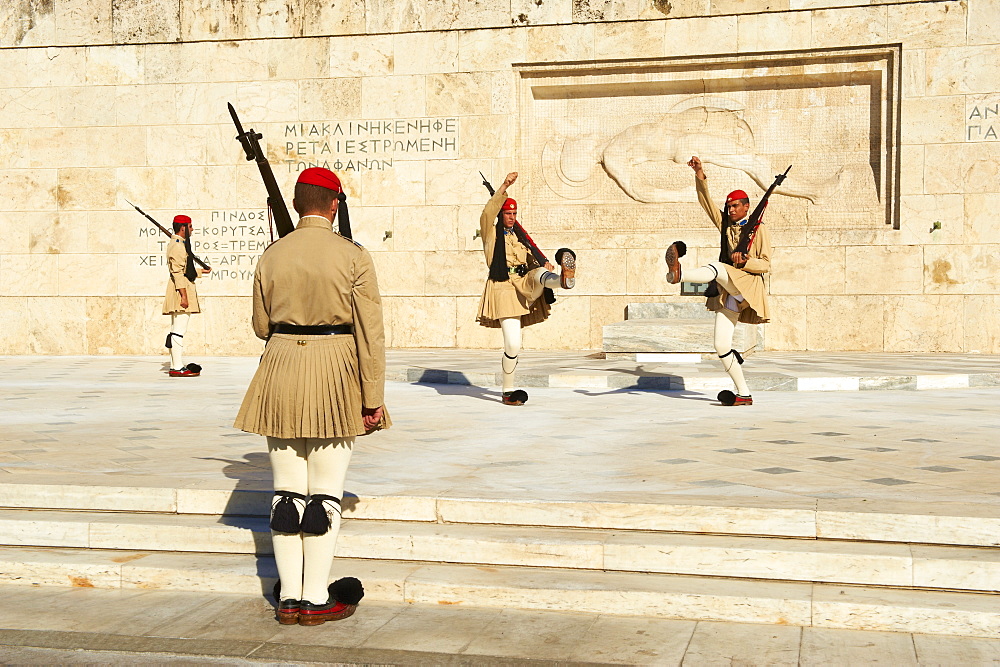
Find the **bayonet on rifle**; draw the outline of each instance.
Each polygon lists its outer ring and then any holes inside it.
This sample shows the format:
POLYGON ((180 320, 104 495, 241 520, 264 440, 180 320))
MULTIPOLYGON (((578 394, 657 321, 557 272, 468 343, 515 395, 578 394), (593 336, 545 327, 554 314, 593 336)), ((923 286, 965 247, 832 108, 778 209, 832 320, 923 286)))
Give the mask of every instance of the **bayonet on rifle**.
MULTIPOLYGON (((151 216, 145 212, 140 208, 126 199, 125 201, 138 212, 145 217, 157 228, 164 234, 169 237, 173 236, 172 232, 168 230, 151 216)), ((198 257, 192 254, 193 261, 206 270, 210 271, 211 267, 198 257)))
POLYGON ((262 136, 251 128, 245 131, 232 104, 228 103, 228 108, 238 132, 236 139, 239 140, 246 155, 246 161, 255 161, 258 167, 267 192, 267 202, 274 220, 279 237, 283 237, 294 230, 294 226, 267 158, 259 142, 262 136))

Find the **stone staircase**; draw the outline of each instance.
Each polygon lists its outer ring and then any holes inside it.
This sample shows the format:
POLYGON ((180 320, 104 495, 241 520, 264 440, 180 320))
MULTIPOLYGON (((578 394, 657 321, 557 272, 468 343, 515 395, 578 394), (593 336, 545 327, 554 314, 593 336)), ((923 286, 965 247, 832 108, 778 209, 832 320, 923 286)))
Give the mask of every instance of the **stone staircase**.
MULTIPOLYGON (((705 309, 703 297, 687 303, 638 303, 628 304, 626 311, 627 320, 603 326, 603 349, 608 359, 623 359, 639 361, 655 361, 698 362, 703 354, 715 356, 713 341, 715 313, 705 309)), ((763 326, 738 324, 734 338, 734 347, 744 355, 763 348, 763 326)))
MULTIPOLYGON (((395 602, 543 609, 609 614, 995 637, 1000 615, 1000 507, 942 503, 921 507, 850 500, 664 499, 659 503, 567 502, 388 496, 362 499, 347 497, 334 576, 356 575, 364 582, 368 599, 395 602)), ((54 586, 212 591, 238 593, 269 592, 276 577, 266 516, 270 493, 249 490, 155 489, 0 483, 0 557, 0 582, 54 586)))

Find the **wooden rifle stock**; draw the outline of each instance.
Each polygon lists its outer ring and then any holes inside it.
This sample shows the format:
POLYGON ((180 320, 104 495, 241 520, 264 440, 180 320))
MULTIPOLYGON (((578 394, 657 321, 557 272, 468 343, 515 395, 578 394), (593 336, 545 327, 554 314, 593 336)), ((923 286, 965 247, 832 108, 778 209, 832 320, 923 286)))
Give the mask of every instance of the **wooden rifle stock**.
MULTIPOLYGON (((172 237, 174 235, 151 216, 143 211, 143 210, 126 199, 125 201, 138 212, 145 217, 164 234, 168 237, 172 237)), ((191 255, 194 262, 204 269, 210 271, 211 267, 195 255, 191 255)))
POLYGON ((232 104, 228 103, 228 108, 238 132, 236 139, 239 140, 246 155, 246 160, 256 162, 267 192, 267 203, 273 217, 279 237, 283 237, 294 230, 294 226, 267 158, 258 141, 263 137, 251 128, 245 131, 232 104))
POLYGON ((776 175, 774 182, 768 188, 750 215, 734 253, 747 254, 761 220, 769 198, 775 188, 785 180, 792 166, 790 164, 784 173, 776 175))

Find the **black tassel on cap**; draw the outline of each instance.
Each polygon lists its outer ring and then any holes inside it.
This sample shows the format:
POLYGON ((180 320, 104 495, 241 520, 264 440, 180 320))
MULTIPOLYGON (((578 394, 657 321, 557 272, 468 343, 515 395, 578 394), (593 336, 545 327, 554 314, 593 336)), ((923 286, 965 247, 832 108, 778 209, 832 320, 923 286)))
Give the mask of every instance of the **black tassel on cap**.
POLYGON ((349 216, 349 211, 346 199, 346 194, 341 191, 338 195, 339 204, 338 209, 338 220, 339 234, 349 239, 353 239, 349 216))
POLYGON ((305 495, 288 491, 275 491, 275 496, 280 498, 272 507, 270 527, 273 531, 283 533, 300 533, 300 516, 294 500, 305 500, 305 495))
POLYGON ((332 583, 328 588, 329 595, 331 599, 339 603, 350 605, 357 605, 364 596, 364 590, 362 584, 357 578, 351 577, 344 577, 332 583))
POLYGON ((340 499, 335 497, 323 494, 314 494, 310 496, 310 501, 304 511, 301 523, 301 532, 308 534, 319 535, 326 534, 329 530, 331 525, 329 516, 324 505, 324 501, 333 501, 340 507, 340 499))

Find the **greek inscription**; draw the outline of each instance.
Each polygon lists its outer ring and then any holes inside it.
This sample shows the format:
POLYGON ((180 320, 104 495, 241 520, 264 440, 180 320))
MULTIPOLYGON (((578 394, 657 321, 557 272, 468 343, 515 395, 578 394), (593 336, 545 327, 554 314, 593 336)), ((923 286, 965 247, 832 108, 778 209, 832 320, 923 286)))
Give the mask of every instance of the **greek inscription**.
MULTIPOLYGON (((212 272, 199 279, 203 281, 221 282, 248 281, 252 280, 257 262, 261 254, 272 241, 268 213, 265 209, 261 210, 212 210, 204 221, 195 216, 191 244, 194 253, 213 268, 212 272)), ((163 272, 167 266, 165 254, 169 239, 158 230, 141 226, 138 231, 139 237, 147 240, 155 254, 140 255, 137 259, 138 265, 163 272)))
POLYGON ((983 141, 997 141, 1000 136, 1000 102, 979 102, 972 105, 967 114, 966 125, 966 142, 983 141))
POLYGON ((285 164, 290 173, 296 173, 311 167, 323 167, 337 171, 391 170, 394 160, 402 157, 431 159, 458 157, 459 125, 457 118, 419 118, 415 119, 332 121, 285 124, 284 144, 285 164))

